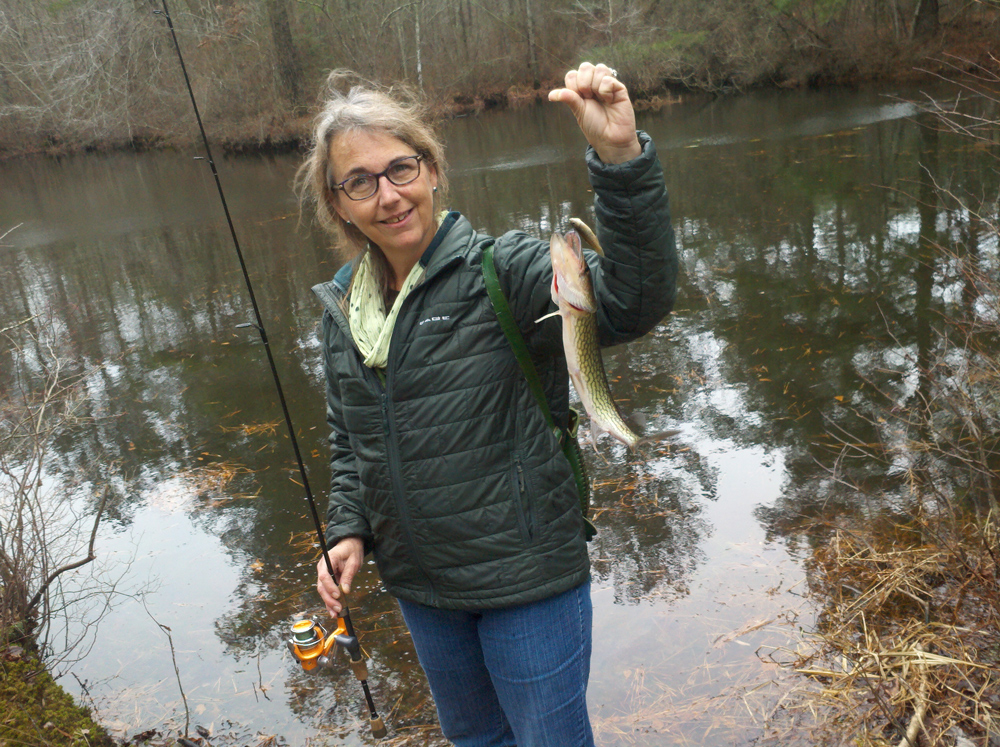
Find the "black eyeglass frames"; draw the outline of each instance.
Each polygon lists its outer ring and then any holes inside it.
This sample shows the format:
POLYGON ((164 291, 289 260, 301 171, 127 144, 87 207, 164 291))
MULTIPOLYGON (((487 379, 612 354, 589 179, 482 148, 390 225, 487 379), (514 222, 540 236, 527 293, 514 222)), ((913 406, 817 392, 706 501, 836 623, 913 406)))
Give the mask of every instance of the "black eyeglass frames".
POLYGON ((420 174, 420 163, 424 156, 420 155, 399 158, 394 161, 382 172, 375 174, 356 174, 337 184, 332 183, 328 175, 329 186, 331 190, 342 189, 349 199, 357 201, 369 198, 378 191, 379 178, 384 177, 393 185, 402 186, 413 182, 420 174))

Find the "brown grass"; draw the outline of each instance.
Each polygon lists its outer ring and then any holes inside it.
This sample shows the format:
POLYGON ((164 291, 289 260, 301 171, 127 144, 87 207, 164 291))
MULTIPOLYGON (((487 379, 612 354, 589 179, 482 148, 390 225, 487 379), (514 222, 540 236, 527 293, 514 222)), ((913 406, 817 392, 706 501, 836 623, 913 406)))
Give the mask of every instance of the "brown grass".
POLYGON ((1000 590, 987 543, 996 541, 996 520, 992 519, 985 530, 971 525, 956 526, 946 540, 920 541, 902 547, 898 535, 889 537, 837 529, 828 544, 816 552, 810 579, 825 601, 812 652, 793 656, 789 666, 819 686, 791 703, 771 727, 769 739, 801 738, 803 721, 811 722, 813 744, 912 745, 954 744, 961 737, 983 746, 1000 736, 1000 590))

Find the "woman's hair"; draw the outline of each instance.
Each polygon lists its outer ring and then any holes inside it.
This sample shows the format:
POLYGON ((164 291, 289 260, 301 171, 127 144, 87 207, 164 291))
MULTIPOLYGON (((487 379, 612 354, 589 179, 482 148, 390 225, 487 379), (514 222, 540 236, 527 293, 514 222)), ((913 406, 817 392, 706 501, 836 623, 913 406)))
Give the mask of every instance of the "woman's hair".
MULTIPOLYGON (((438 177, 438 194, 442 199, 446 196, 448 185, 443 143, 432 125, 428 108, 410 88, 400 85, 387 88, 362 79, 355 73, 345 70, 334 70, 329 75, 322 91, 311 144, 306 159, 296 174, 295 187, 301 205, 314 204, 316 218, 323 229, 332 234, 344 261, 352 259, 369 248, 368 240, 360 230, 340 217, 333 206, 336 196, 329 186, 329 175, 333 170, 330 157, 330 144, 340 133, 381 131, 407 144, 423 157, 423 162, 436 168, 438 177)), ((382 253, 373 247, 376 274, 384 276, 388 268, 382 253)))

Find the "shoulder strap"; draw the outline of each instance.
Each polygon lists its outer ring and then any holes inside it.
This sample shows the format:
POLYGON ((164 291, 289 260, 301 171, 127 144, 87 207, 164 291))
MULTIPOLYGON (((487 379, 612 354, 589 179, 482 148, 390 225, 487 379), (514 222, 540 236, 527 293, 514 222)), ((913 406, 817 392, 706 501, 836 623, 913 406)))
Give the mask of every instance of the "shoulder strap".
POLYGON ((522 369, 530 388, 544 415, 547 423, 551 429, 558 431, 553 419, 545 396, 543 387, 520 330, 514 318, 499 282, 493 258, 493 242, 482 251, 483 274, 487 290, 502 329, 507 337, 516 358, 522 369))
POLYGON ((584 525, 585 538, 588 542, 597 534, 597 529, 588 518, 590 498, 590 485, 581 451, 576 436, 576 413, 570 410, 571 427, 569 433, 564 432, 555 425, 541 382, 522 335, 510 309, 499 282, 493 258, 493 242, 482 250, 483 273, 485 284, 499 322, 520 365, 531 390, 548 424, 561 443, 563 452, 571 466, 578 493, 584 525))

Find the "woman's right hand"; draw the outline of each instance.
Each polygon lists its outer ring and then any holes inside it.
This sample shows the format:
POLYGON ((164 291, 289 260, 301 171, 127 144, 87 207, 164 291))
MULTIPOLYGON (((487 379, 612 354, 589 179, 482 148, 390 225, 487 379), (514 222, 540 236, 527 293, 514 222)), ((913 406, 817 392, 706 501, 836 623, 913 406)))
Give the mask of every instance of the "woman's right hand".
POLYGON ((335 576, 339 579, 340 585, 329 574, 326 563, 321 558, 317 565, 317 589, 330 615, 335 618, 339 617, 342 607, 341 597, 350 591, 352 580, 363 562, 364 548, 362 539, 358 537, 347 537, 338 542, 328 553, 335 576))
POLYGON ((636 132, 635 114, 626 87, 616 78, 616 72, 604 64, 595 65, 584 61, 577 70, 571 70, 566 74, 564 87, 554 89, 547 94, 550 101, 561 102, 568 106, 576 118, 581 131, 605 164, 619 164, 637 157, 642 151, 636 132))

